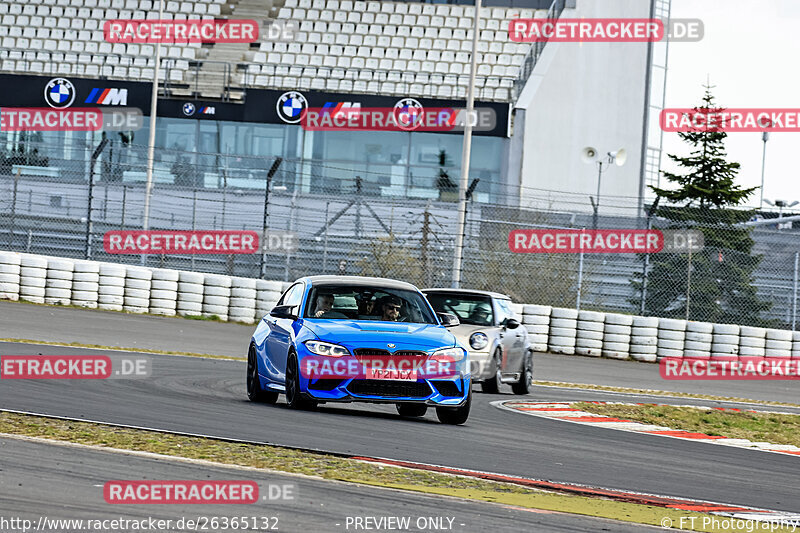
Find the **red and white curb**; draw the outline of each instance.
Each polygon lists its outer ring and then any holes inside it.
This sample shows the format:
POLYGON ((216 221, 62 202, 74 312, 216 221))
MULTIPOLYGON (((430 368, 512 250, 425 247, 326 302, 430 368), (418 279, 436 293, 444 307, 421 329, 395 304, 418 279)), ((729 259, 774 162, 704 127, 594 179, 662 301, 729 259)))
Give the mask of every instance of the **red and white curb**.
MULTIPOLYGON (((493 406, 506 410, 539 417, 611 429, 724 445, 800 456, 800 448, 791 446, 708 435, 635 422, 582 411, 571 407, 572 403, 562 403, 500 400, 491 402, 493 406)), ((654 500, 636 502, 689 511, 694 511, 734 518, 738 520, 755 520, 795 528, 800 526, 800 513, 760 509, 698 501, 673 499, 669 497, 647 495, 654 500)), ((597 404, 625 404, 621 402, 587 402, 597 404)), ((722 410, 741 411, 740 409, 708 408, 710 410, 722 410)), ((657 405, 659 404, 628 403, 625 405, 657 405)), ((617 491, 608 491, 614 495, 625 494, 617 491)), ((686 405, 677 407, 699 407, 686 405)))
MULTIPOLYGON (((715 436, 681 430, 676 430, 668 427, 646 424, 629 420, 610 417, 583 411, 571 407, 571 403, 536 402, 526 401, 496 401, 491 404, 499 408, 529 415, 604 428, 631 432, 648 434, 706 443, 729 446, 790 455, 800 456, 800 448, 792 445, 781 445, 765 442, 755 442, 745 439, 730 438, 722 436, 715 436)), ((659 405, 654 404, 613 402, 588 402, 593 404, 632 405, 659 405)), ((675 407, 690 407, 700 409, 742 411, 738 409, 710 408, 688 405, 675 407)))

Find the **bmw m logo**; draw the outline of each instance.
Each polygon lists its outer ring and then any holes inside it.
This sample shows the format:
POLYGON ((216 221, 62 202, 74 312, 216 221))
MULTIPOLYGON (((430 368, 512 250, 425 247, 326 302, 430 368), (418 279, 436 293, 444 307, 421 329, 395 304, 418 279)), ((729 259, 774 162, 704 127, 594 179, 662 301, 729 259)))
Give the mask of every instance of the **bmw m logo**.
POLYGON ((75 98, 76 92, 74 85, 68 80, 64 78, 54 78, 49 81, 45 87, 44 96, 46 103, 51 107, 60 109, 69 107, 73 102, 75 98))
POLYGON ((300 93, 296 91, 288 91, 279 97, 276 106, 278 115, 285 123, 295 124, 301 121, 304 113, 308 106, 306 98, 300 93))
POLYGON ((419 101, 412 98, 405 98, 398 101, 394 107, 394 115, 398 127, 403 130, 410 131, 419 127, 423 118, 424 108, 419 101))
POLYGON ((390 348, 395 348, 396 346, 395 344, 391 343, 387 344, 387 347, 390 348))

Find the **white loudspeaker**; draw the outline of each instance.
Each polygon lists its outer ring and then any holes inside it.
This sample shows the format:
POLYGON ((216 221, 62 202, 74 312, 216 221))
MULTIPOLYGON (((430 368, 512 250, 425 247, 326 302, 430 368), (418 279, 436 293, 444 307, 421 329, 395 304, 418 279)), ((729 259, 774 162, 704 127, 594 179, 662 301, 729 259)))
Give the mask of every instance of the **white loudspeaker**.
POLYGON ((582 160, 586 163, 590 163, 594 162, 597 158, 597 150, 592 147, 585 147, 581 152, 581 156, 582 160))
POLYGON ((624 165, 627 159, 627 151, 623 148, 621 148, 615 152, 610 152, 609 155, 614 161, 616 165, 620 167, 624 165))

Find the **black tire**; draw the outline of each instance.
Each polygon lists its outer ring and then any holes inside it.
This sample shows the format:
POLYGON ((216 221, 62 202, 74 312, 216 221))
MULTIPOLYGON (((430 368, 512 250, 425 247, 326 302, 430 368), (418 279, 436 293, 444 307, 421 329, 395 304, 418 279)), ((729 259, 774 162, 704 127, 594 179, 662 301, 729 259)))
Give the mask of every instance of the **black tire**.
POLYGON ((466 402, 461 407, 437 407, 436 410, 437 417, 441 423, 451 425, 457 425, 464 424, 468 419, 471 407, 471 400, 472 394, 470 390, 468 394, 466 402))
POLYGON ((300 381, 299 368, 296 354, 293 351, 288 354, 285 376, 285 391, 287 404, 290 409, 304 410, 305 409, 312 409, 316 406, 316 402, 307 398, 300 390, 300 381))
POLYGON ((501 354, 499 349, 497 349, 494 354, 494 375, 486 380, 482 381, 482 390, 484 393, 495 394, 499 394, 500 390, 501 380, 500 367, 501 369, 501 354))
POLYGON ((256 356, 256 349, 255 345, 251 344, 248 352, 247 369, 247 376, 246 383, 248 399, 253 402, 260 402, 273 404, 278 400, 279 393, 271 391, 265 391, 261 386, 258 376, 258 370, 256 356))
POLYGON ((396 405, 397 411, 400 416, 407 417, 421 417, 425 415, 427 411, 428 407, 427 405, 418 403, 398 403, 396 405))
POLYGON ((515 395, 525 395, 529 393, 533 378, 532 371, 532 355, 530 351, 528 351, 524 361, 522 372, 519 380, 512 384, 512 390, 515 395))

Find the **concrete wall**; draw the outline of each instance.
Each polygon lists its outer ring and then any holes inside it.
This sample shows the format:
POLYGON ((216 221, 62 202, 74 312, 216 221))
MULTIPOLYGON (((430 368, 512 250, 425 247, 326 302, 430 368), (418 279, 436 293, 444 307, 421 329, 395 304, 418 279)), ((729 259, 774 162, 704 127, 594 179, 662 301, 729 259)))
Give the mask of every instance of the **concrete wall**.
MULTIPOLYGON (((524 134, 524 148, 520 176, 508 176, 511 184, 518 178, 521 188, 521 206, 552 208, 568 211, 591 212, 590 196, 595 196, 597 189, 597 166, 581 161, 581 148, 592 145, 602 154, 624 147, 629 155, 624 167, 613 166, 602 173, 600 214, 636 216, 636 203, 639 192, 640 158, 645 87, 647 43, 563 43, 549 42, 516 104, 517 111, 525 109, 525 120, 515 135, 524 134)), ((605 18, 610 17, 645 18, 649 16, 649 2, 640 0, 578 0, 575 9, 565 9, 561 18, 605 18)))

